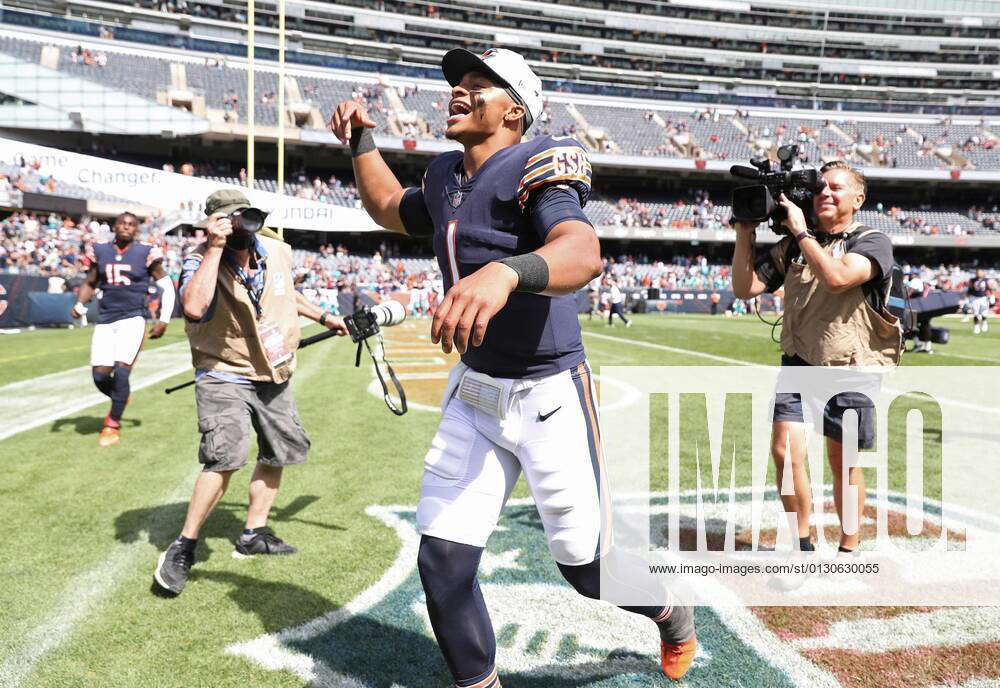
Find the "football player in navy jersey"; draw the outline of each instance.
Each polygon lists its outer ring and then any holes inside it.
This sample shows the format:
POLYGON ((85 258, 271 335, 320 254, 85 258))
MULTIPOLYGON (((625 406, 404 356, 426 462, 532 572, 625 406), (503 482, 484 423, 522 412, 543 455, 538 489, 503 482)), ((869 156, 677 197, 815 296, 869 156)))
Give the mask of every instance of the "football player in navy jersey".
MULTIPOLYGON (((418 565, 432 628, 458 687, 499 687, 494 633, 477 579, 478 563, 503 507, 522 471, 538 509, 552 556, 566 580, 585 597, 599 598, 601 558, 619 556, 600 535, 610 504, 601 498, 606 485, 594 389, 582 342, 575 293, 602 272, 599 241, 583 209, 590 192, 591 168, 584 148, 571 137, 540 136, 522 144, 522 138, 542 109, 541 82, 518 53, 494 48, 479 56, 460 48, 446 53, 441 67, 452 89, 445 137, 461 144, 464 150, 443 153, 430 162, 420 187, 403 188, 375 148, 371 120, 356 101, 341 103, 329 123, 339 140, 349 141, 357 184, 365 208, 380 226, 410 235, 431 235, 446 291, 432 318, 431 339, 447 353, 457 350, 462 356, 449 378, 440 425, 426 456, 417 516, 421 536, 418 565)), ((660 630, 662 671, 679 680, 690 666, 696 647, 692 609, 659 602, 650 594, 650 606, 625 608, 654 620, 660 630)))
POLYGON ((119 444, 121 419, 130 395, 129 375, 146 334, 147 297, 151 281, 162 290, 159 319, 148 332, 151 339, 162 337, 172 314, 175 300, 174 287, 162 264, 163 254, 157 246, 134 240, 140 223, 134 214, 127 212, 117 216, 113 229, 115 237, 114 242, 94 244, 85 282, 81 285, 77 301, 72 310, 73 317, 78 318, 87 312, 86 306, 97 289, 101 290, 97 323, 92 337, 91 360, 93 380, 99 391, 111 398, 111 409, 105 418, 98 442, 101 447, 119 444))
POLYGON ((976 270, 975 277, 969 280, 967 290, 967 297, 974 319, 974 334, 988 331, 988 322, 987 318, 990 310, 990 298, 992 291, 984 270, 980 268, 976 270))

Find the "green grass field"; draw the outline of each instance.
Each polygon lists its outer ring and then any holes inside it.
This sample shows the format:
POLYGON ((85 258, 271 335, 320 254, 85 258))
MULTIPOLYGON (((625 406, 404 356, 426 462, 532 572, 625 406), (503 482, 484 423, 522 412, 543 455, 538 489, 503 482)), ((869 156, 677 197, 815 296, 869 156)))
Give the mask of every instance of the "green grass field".
MULTIPOLYGON (((287 687, 309 685, 302 672, 272 670, 226 651, 228 646, 296 626, 344 607, 385 574, 401 551, 399 536, 365 510, 372 505, 416 505, 424 455, 440 415, 416 408, 402 418, 392 417, 379 398, 365 391, 371 380, 370 367, 354 368, 354 347, 340 340, 303 350, 293 382, 302 420, 313 442, 308 464, 287 470, 271 523, 277 534, 302 550, 296 557, 237 561, 229 556, 245 515, 248 470, 239 472, 207 525, 187 589, 175 600, 151 592, 152 572, 159 552, 178 534, 197 469, 197 420, 192 390, 164 396, 163 387, 190 379, 190 371, 137 391, 127 413, 120 446, 101 450, 95 443, 106 403, 0 440, 5 476, 0 488, 5 523, 0 576, 0 687, 135 686, 287 687)), ((604 365, 721 365, 716 357, 772 365, 779 357, 768 327, 751 318, 639 315, 629 330, 583 319, 586 347, 595 373, 604 365), (631 346, 630 341, 654 343, 674 350, 631 346)), ((334 674, 315 673, 314 684, 426 688, 447 685, 448 677, 436 648, 423 637, 413 636, 413 677, 404 680, 394 670, 380 675, 379 663, 406 650, 409 637, 357 628, 371 663, 365 669, 344 665, 334 674), (348 683, 348 669, 366 679, 348 683)), ((3 386, 77 368, 86 380, 90 330, 38 330, 0 338, 3 386)), ((693 673, 688 685, 802 685, 812 674, 792 671, 760 654, 726 655, 725 624, 720 622, 711 661, 693 673), (757 683, 732 668, 742 666, 776 672, 766 683, 757 683)), ((646 664, 632 662, 619 672, 519 674, 504 686, 637 686, 666 685, 646 664)), ((905 356, 905 365, 997 365, 997 331, 973 338, 970 326, 949 319, 953 340, 933 357, 905 356)), ((147 343, 145 351, 184 342, 181 324, 175 321, 164 339, 147 343)), ((852 680, 815 658, 806 658, 843 685, 896 685, 852 680)), ((413 398, 433 405, 436 383, 413 383, 413 398)), ((425 320, 404 334, 416 342, 430 329, 425 320)), ((306 654, 324 655, 304 644, 306 654)), ((514 497, 526 497, 522 483, 514 497)))

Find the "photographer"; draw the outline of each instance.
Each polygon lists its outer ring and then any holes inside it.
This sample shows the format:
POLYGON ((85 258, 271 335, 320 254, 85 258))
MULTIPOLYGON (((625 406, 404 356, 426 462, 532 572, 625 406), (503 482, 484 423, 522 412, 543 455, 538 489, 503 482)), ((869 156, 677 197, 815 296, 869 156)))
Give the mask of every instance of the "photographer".
MULTIPOLYGON (((866 199, 866 183, 862 175, 842 161, 833 161, 819 169, 824 181, 811 198, 817 231, 809 230, 803 211, 782 193, 778 199, 787 235, 762 256, 755 253, 755 223, 736 221, 737 237, 732 269, 734 295, 745 300, 784 287, 785 307, 781 340, 782 366, 895 366, 902 349, 902 329, 886 309, 893 259, 891 240, 880 232, 858 224, 853 218, 866 199)), ((806 439, 801 395, 778 393, 775 402, 772 432, 772 453, 776 464, 778 485, 782 484, 786 457, 791 465, 794 494, 780 496, 786 512, 795 512, 801 551, 813 551, 809 525, 812 503, 805 461, 806 439)), ((844 524, 842 420, 846 409, 856 410, 859 420, 858 444, 860 449, 874 448, 874 407, 864 394, 840 393, 823 410, 823 429, 835 486, 834 501, 841 524, 840 552, 852 552, 858 548, 860 539, 856 523, 844 524)), ((860 466, 848 470, 847 483, 857 488, 857 514, 863 513, 865 494, 864 478, 860 466)))
POLYGON ((211 194, 205 203, 207 240, 184 259, 180 293, 195 372, 196 401, 201 442, 198 456, 204 470, 198 476, 181 533, 160 557, 154 577, 161 588, 178 595, 185 586, 201 527, 226 490, 232 474, 246 463, 251 443, 251 429, 256 431, 259 451, 249 490, 249 505, 245 529, 236 542, 234 557, 262 554, 291 554, 297 551, 264 528, 280 483, 283 466, 304 463, 310 442, 300 423, 289 381, 296 364, 295 353, 300 339, 299 316, 304 316, 344 335, 347 331, 342 318, 327 315, 294 290, 292 254, 289 245, 258 233, 266 217, 237 190, 223 190, 211 194))

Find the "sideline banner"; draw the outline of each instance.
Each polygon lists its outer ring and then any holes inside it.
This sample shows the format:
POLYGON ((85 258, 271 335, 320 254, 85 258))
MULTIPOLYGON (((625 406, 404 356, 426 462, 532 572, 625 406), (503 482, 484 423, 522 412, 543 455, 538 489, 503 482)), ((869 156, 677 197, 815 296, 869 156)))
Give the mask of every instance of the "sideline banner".
POLYGON ((381 230, 363 209, 340 206, 258 190, 251 190, 206 179, 61 150, 0 137, 0 161, 17 165, 22 157, 27 162, 39 161, 42 172, 64 182, 171 212, 189 204, 200 207, 209 194, 223 188, 235 188, 245 193, 253 204, 270 213, 268 225, 295 229, 334 232, 364 232, 381 230))

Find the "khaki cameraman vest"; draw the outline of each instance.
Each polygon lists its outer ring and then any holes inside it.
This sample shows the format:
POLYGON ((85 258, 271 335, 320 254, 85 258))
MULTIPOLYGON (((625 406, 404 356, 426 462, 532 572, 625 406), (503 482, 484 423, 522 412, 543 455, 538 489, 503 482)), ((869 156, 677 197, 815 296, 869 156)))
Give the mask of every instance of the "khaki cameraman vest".
MULTIPOLYGON (((186 321, 185 329, 190 343, 193 366, 197 369, 226 372, 257 381, 285 382, 295 369, 295 351, 301 338, 293 280, 293 265, 290 247, 285 243, 263 236, 257 236, 267 253, 265 284, 261 299, 262 321, 275 325, 279 329, 292 356, 288 361, 275 368, 270 363, 263 349, 256 312, 245 288, 223 258, 219 267, 212 316, 205 322, 186 321)), ((194 249, 203 255, 208 243, 194 249)))
MULTIPOLYGON (((878 312, 868 303, 861 284, 840 293, 832 293, 823 286, 807 263, 793 262, 786 267, 784 286, 785 309, 780 343, 785 355, 797 355, 813 366, 895 366, 899 363, 902 350, 902 329, 898 319, 886 311, 878 312)), ((849 229, 846 236, 839 236, 822 248, 828 255, 845 254, 847 239, 855 236, 849 229)), ((877 230, 867 229, 856 236, 861 237, 877 230)))

